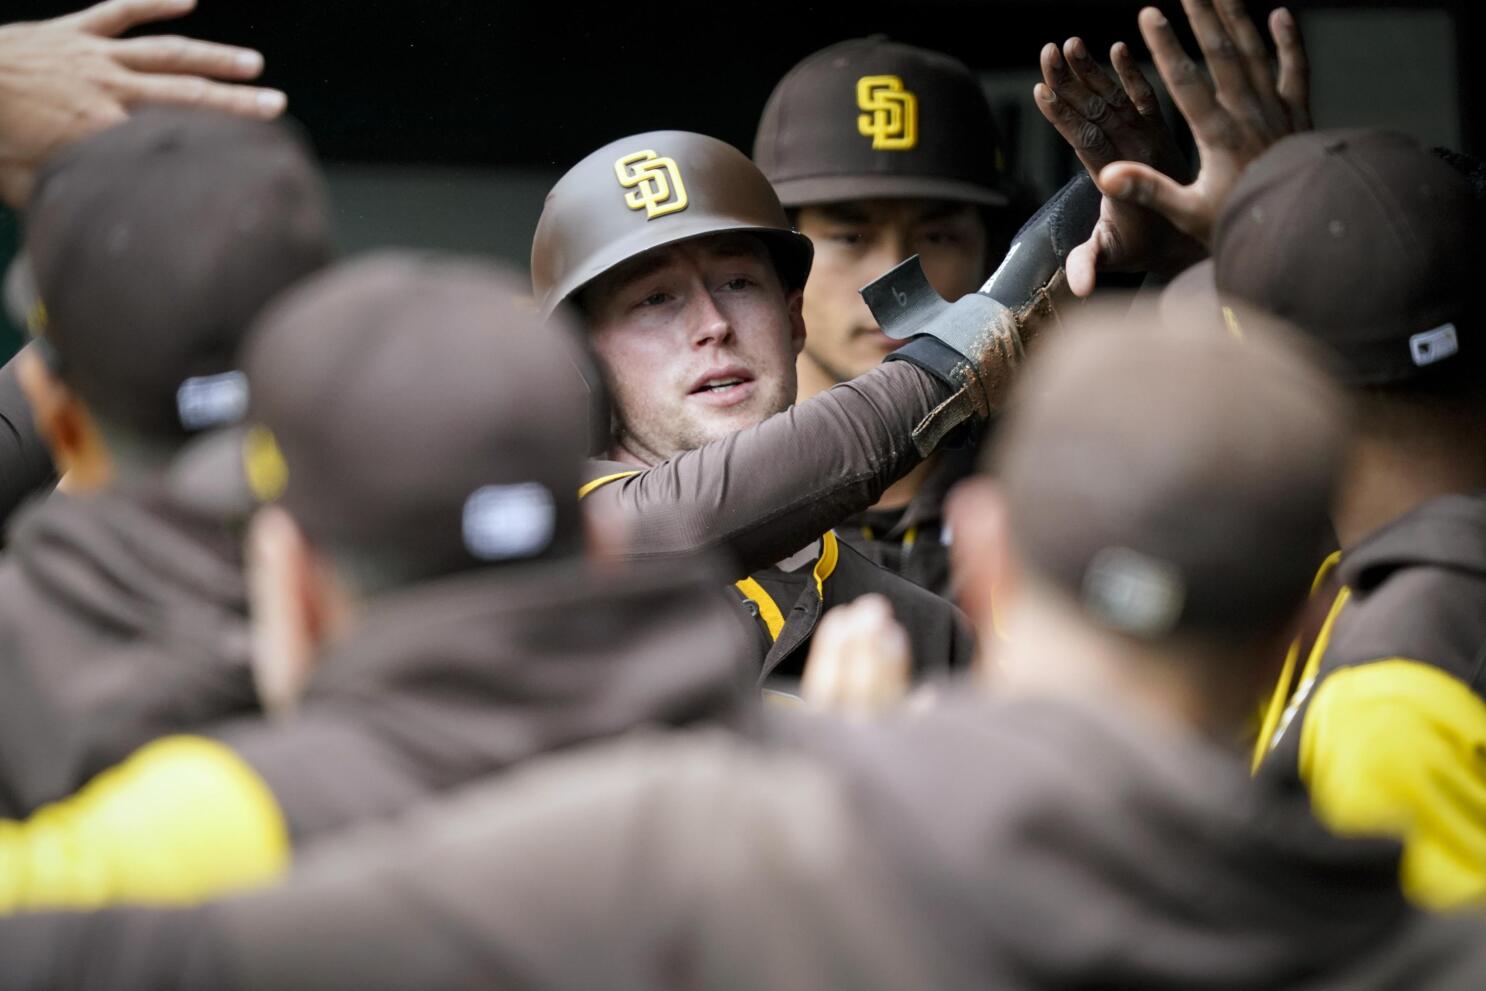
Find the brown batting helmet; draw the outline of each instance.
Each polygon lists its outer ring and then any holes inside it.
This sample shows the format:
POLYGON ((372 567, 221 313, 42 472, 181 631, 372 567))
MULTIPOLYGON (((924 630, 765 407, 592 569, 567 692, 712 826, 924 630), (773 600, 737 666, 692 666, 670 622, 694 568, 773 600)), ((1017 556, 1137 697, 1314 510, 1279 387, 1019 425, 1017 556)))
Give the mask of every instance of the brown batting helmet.
POLYGON ((745 232, 758 235, 770 250, 783 283, 790 289, 804 287, 814 251, 808 239, 791 229, 786 214, 767 179, 744 154, 720 140, 687 131, 656 131, 620 139, 593 152, 568 171, 548 193, 534 238, 531 262, 534 298, 544 317, 598 276, 645 251, 695 237, 726 232, 745 232))

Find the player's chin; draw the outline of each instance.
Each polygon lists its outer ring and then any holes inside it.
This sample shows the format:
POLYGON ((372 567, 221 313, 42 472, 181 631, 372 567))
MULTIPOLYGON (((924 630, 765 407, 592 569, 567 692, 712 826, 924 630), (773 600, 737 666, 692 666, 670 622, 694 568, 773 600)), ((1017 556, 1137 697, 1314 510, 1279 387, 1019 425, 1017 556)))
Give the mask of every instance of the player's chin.
POLYGON ((757 425, 777 411, 772 403, 765 402, 762 397, 753 397, 747 402, 724 408, 694 411, 691 417, 692 433, 708 442, 719 440, 731 434, 757 425))

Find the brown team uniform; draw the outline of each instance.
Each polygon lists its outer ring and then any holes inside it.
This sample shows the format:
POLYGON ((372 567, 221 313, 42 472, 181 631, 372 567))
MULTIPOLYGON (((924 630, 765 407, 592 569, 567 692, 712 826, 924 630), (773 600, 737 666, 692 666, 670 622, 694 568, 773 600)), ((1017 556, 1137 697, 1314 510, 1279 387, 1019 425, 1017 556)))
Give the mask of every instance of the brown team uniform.
POLYGON ((838 536, 869 560, 921 587, 948 598, 951 594, 949 548, 952 537, 944 517, 944 502, 950 488, 974 471, 977 448, 965 447, 941 449, 934 466, 908 504, 901 508, 888 510, 873 508, 857 514, 837 527, 838 536))
POLYGON ((1335 838, 1313 822, 1301 795, 1254 788, 1241 763, 1206 741, 1085 704, 1033 698, 1000 705, 963 699, 920 717, 849 731, 823 727, 800 747, 777 747, 716 729, 646 733, 553 758, 311 852, 286 886, 196 909, 138 910, 0 919, 0 982, 19 991, 156 988, 315 991, 500 987, 641 989, 666 988, 1038 989, 1051 987, 1456 989, 1486 982, 1486 946, 1478 920, 1412 912, 1398 892, 1396 845, 1335 838))
POLYGON ((134 489, 80 497, 56 494, 18 514, 11 531, 9 551, 0 562, 0 760, 0 816, 18 816, 70 793, 93 775, 155 737, 258 709, 249 664, 247 610, 239 535, 222 522, 180 507, 162 493, 134 489))
POLYGON ((1393 834, 1404 838, 1403 883, 1410 895, 1426 905, 1445 908, 1486 901, 1486 711, 1486 494, 1446 496, 1430 501, 1329 561, 1316 589, 1329 603, 1329 614, 1311 643, 1294 649, 1272 700, 1255 759, 1260 776, 1307 788, 1319 816, 1344 834, 1393 834))
POLYGON ((974 650, 968 624, 952 605, 866 559, 827 531, 845 518, 872 505, 886 488, 920 459, 910 439, 913 428, 949 394, 945 385, 906 361, 887 364, 750 428, 643 470, 619 462, 590 461, 582 492, 587 500, 605 500, 626 519, 633 558, 671 558, 704 549, 724 550, 737 563, 739 608, 756 626, 760 677, 799 677, 815 624, 826 609, 870 592, 886 596, 909 634, 916 671, 929 674, 967 665, 974 650), (821 541, 813 565, 791 573, 774 566, 815 541, 821 541))

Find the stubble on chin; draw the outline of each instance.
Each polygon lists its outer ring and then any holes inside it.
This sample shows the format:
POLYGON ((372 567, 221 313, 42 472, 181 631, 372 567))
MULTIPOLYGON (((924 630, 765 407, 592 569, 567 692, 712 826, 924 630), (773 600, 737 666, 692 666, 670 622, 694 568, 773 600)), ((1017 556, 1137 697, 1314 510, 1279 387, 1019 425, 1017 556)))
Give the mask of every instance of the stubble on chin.
POLYGON ((718 411, 711 414, 679 408, 669 415, 654 413, 653 429, 633 429, 630 423, 621 421, 618 443, 628 451, 653 465, 687 451, 694 450, 723 439, 739 431, 755 426, 792 405, 794 401, 794 383, 781 378, 769 391, 757 394, 746 405, 724 412, 718 411))

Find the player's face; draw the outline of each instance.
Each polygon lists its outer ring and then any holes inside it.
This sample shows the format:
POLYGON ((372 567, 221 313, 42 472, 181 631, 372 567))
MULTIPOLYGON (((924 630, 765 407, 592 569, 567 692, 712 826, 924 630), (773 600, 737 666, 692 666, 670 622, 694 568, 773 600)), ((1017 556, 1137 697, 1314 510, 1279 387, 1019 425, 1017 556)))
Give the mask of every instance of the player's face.
POLYGON ((651 250, 600 278, 582 297, 593 345, 610 381, 619 429, 616 446, 649 465, 753 425, 791 405, 796 391, 795 358, 805 340, 800 291, 785 291, 766 248, 755 236, 721 233, 651 250))
POLYGON ((833 381, 845 381, 869 370, 902 343, 884 335, 859 295, 859 290, 913 254, 918 254, 930 283, 950 301, 977 289, 986 276, 987 233, 980 212, 973 204, 929 199, 883 199, 851 201, 802 207, 796 225, 814 243, 815 257, 805 291, 804 316, 811 333, 800 361, 813 363, 833 381))

